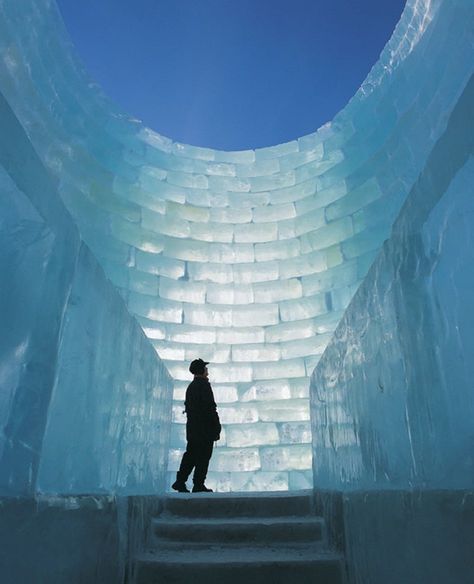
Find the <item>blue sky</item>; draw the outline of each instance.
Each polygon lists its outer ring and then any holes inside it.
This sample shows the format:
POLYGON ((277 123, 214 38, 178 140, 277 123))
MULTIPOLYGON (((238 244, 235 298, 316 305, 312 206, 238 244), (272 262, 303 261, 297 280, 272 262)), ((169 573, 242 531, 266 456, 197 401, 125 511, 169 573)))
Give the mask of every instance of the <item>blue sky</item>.
POLYGON ((123 109, 163 135, 185 143, 229 150, 263 147, 287 141, 311 132, 333 118, 356 91, 377 59, 400 17, 405 0, 63 0, 57 0, 67 27, 79 54, 91 75, 123 109))

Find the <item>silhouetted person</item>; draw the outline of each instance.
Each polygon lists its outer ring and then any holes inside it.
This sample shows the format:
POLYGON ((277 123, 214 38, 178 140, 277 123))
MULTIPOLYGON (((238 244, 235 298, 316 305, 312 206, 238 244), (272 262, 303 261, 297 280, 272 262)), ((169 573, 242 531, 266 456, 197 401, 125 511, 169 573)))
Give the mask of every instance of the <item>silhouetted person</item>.
POLYGON ((189 492, 186 485, 186 481, 194 468, 192 492, 213 492, 204 485, 213 448, 213 442, 220 439, 221 426, 211 386, 208 379, 207 363, 201 359, 197 359, 191 362, 189 370, 195 377, 186 390, 185 405, 185 411, 187 415, 186 431, 187 445, 175 482, 171 487, 178 492, 189 492))

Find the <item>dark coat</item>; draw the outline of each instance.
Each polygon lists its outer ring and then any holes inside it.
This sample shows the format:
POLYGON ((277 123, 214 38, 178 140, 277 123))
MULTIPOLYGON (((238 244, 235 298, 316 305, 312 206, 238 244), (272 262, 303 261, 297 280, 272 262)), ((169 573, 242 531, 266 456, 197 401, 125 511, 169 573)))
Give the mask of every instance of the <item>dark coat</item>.
POLYGON ((202 377, 195 377, 186 390, 185 405, 185 410, 187 415, 186 434, 187 440, 208 440, 213 441, 219 439, 221 426, 211 386, 208 380, 202 377))

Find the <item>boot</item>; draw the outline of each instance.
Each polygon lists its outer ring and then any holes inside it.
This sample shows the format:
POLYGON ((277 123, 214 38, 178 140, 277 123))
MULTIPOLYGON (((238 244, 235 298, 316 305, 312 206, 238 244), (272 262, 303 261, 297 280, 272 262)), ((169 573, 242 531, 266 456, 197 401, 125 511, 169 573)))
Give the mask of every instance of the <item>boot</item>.
POLYGON ((188 493, 190 492, 187 487, 185 483, 178 480, 176 480, 173 484, 171 488, 176 491, 183 493, 188 493))
POLYGON ((204 492, 213 492, 213 490, 209 488, 208 488, 203 484, 201 485, 194 485, 192 491, 193 493, 204 492))

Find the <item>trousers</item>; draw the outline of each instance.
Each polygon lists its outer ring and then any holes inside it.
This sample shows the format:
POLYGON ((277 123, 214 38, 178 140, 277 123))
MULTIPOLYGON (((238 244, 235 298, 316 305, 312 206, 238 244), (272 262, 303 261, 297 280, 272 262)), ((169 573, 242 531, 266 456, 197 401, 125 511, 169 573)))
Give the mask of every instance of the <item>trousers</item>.
POLYGON ((198 439, 191 439, 187 441, 187 446, 181 462, 180 467, 177 473, 177 480, 181 482, 186 482, 194 467, 193 485, 203 485, 205 481, 213 449, 213 440, 200 438, 198 439))

